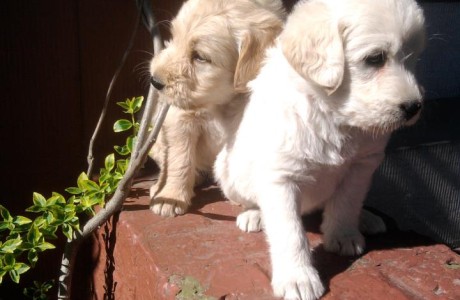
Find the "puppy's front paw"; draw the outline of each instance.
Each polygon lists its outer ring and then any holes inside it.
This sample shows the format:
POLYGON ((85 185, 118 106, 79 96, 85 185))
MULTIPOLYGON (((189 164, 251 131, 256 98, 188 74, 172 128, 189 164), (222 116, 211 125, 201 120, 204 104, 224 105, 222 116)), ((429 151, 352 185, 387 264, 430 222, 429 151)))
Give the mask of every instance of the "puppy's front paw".
POLYGON ((348 231, 343 231, 331 233, 325 233, 324 238, 324 247, 326 251, 331 252, 337 253, 344 256, 356 256, 362 254, 364 250, 365 246, 365 240, 362 234, 357 230, 350 230, 348 231))
POLYGON ((274 274, 272 285, 275 296, 284 298, 286 300, 312 300, 319 299, 324 292, 324 288, 317 272, 313 267, 310 266, 297 269, 298 270, 287 270, 281 274, 274 274))
POLYGON ((360 231, 364 234, 371 235, 386 232, 387 229, 385 224, 383 220, 378 216, 367 210, 363 209, 361 213, 360 222, 360 231))
POLYGON ((150 205, 150 210, 154 213, 163 217, 173 217, 177 215, 181 215, 185 214, 188 209, 189 205, 182 201, 169 198, 159 197, 155 197, 152 201, 150 205))
POLYGON ((157 189, 155 185, 150 188, 150 198, 151 196, 150 210, 154 213, 163 217, 173 217, 179 215, 185 214, 189 207, 189 203, 180 199, 174 195, 168 195, 162 192, 155 196, 157 189))
POLYGON ((261 231, 263 226, 262 224, 261 213, 259 209, 249 209, 239 214, 236 221, 237 227, 241 230, 245 232, 256 232, 261 231))

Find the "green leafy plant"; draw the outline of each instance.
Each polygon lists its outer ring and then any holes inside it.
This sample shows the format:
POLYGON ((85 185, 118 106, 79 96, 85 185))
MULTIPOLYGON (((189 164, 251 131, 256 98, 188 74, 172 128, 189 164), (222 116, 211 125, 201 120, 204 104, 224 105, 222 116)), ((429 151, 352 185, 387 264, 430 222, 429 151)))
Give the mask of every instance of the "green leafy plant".
MULTIPOLYGON (((56 248, 50 241, 57 238, 59 230, 68 240, 72 240, 75 232, 80 230, 80 222, 78 216, 84 213, 90 216, 94 215, 96 206, 105 206, 106 201, 113 195, 129 164, 128 155, 132 152, 140 125, 136 120, 135 115, 142 107, 143 97, 136 97, 117 104, 129 115, 129 119, 121 119, 116 121, 113 127, 115 132, 123 132, 131 130, 131 134, 127 137, 125 145, 114 147, 115 151, 122 157, 117 159, 113 153, 108 155, 105 159, 97 180, 90 179, 84 172, 80 174, 77 180, 77 186, 70 187, 65 190, 70 195, 67 199, 60 194, 54 191, 48 199, 38 193, 33 193, 33 205, 27 208, 27 212, 37 215, 33 220, 23 216, 12 216, 8 209, 0 204, 0 215, 2 219, 0 223, 0 285, 7 273, 14 283, 20 283, 20 276, 36 265, 41 252, 56 248)), ((35 299, 46 299, 45 293, 51 288, 51 281, 43 284, 35 282, 34 288, 26 289, 25 293, 35 299)))
POLYGON ((54 284, 54 280, 50 280, 43 283, 37 282, 39 281, 34 281, 34 286, 30 287, 24 289, 24 295, 34 300, 44 300, 49 299, 47 295, 49 291, 53 286, 54 284))

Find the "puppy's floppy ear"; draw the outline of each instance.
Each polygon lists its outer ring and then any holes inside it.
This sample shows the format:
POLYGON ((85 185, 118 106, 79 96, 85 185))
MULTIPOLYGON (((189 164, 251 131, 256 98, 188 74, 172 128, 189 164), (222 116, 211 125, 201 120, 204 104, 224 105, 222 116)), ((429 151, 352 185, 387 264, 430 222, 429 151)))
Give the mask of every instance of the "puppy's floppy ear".
POLYGON ((247 89, 246 84, 251 80, 255 78, 259 71, 262 62, 265 56, 265 49, 273 44, 274 39, 278 35, 282 28, 282 20, 272 20, 271 24, 261 23, 268 26, 261 28, 253 28, 247 31, 243 36, 240 47, 239 55, 234 76, 234 87, 236 91, 243 92, 247 89))
POLYGON ((332 94, 342 83, 344 71, 344 52, 342 39, 338 24, 331 14, 328 8, 324 3, 314 2, 305 3, 297 7, 289 18, 285 29, 280 37, 283 53, 293 68, 303 77, 311 80, 324 89, 328 95, 332 94))

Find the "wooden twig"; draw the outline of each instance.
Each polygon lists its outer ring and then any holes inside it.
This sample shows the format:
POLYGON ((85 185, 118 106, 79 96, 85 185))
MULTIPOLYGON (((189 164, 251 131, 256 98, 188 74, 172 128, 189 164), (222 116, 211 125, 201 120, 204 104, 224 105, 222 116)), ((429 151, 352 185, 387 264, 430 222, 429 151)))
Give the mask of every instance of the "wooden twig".
POLYGON ((139 155, 140 146, 144 144, 147 137, 148 130, 151 124, 149 120, 152 120, 154 110, 155 110, 158 101, 153 101, 152 97, 158 97, 158 91, 151 86, 150 87, 147 97, 147 100, 144 107, 141 121, 139 130, 137 136, 137 140, 133 150, 131 154, 131 159, 133 159, 139 155))
MULTIPOLYGON (((114 86, 123 67, 132 48, 140 22, 141 16, 141 12, 140 9, 137 15, 135 26, 131 36, 127 47, 115 72, 110 82, 109 86, 107 90, 105 99, 101 113, 94 131, 89 143, 88 153, 87 158, 88 168, 86 173, 89 178, 91 178, 93 173, 94 165, 94 155, 93 150, 95 141, 96 141, 103 123, 105 119, 107 113, 108 105, 110 102, 112 92, 114 86)), ((145 2, 150 2, 148 1, 142 1, 145 2)))

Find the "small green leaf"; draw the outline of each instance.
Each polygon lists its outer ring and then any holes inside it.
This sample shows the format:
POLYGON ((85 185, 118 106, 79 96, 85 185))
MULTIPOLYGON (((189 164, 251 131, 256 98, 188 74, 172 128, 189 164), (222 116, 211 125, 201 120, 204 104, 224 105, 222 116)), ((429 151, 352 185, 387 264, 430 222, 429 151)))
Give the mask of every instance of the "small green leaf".
POLYGON ((85 172, 82 172, 79 176, 77 180, 77 184, 80 189, 80 190, 84 190, 82 183, 84 181, 89 180, 89 179, 85 172))
POLYGON ((80 188, 76 187, 68 187, 70 188, 67 188, 64 190, 70 194, 75 195, 81 194, 82 192, 82 190, 80 188))
POLYGON ((58 228, 57 226, 52 225, 48 225, 47 227, 42 229, 41 231, 44 236, 49 239, 57 239, 57 235, 55 234, 58 228))
POLYGON ((0 285, 2 283, 3 277, 7 272, 3 270, 0 269, 0 285))
POLYGON ((73 232, 73 228, 67 224, 63 224, 62 229, 63 234, 66 236, 69 241, 72 240, 73 236, 72 238, 73 232))
POLYGON ((35 212, 35 213, 43 211, 44 209, 43 207, 35 205, 32 206, 27 208, 26 211, 29 212, 35 212))
POLYGON ((122 176, 125 173, 128 167, 129 163, 129 159, 124 159, 126 160, 121 159, 117 161, 117 172, 119 172, 122 176))
POLYGON ((81 203, 80 203, 82 207, 86 208, 91 207, 90 197, 89 199, 89 197, 84 197, 81 199, 81 203))
POLYGON ((31 226, 31 227, 27 235, 27 241, 35 245, 38 242, 42 235, 38 229, 37 226, 31 226))
POLYGON ((90 207, 85 210, 85 211, 88 215, 92 217, 95 216, 96 213, 92 207, 90 207))
POLYGON ((75 211, 76 206, 74 205, 76 204, 71 203, 67 204, 64 208, 64 213, 67 213, 65 214, 75 211))
POLYGON ((104 174, 99 177, 99 182, 102 187, 102 184, 109 180, 111 178, 111 174, 107 173, 104 174))
POLYGON ((48 224, 52 224, 55 218, 54 217, 52 213, 50 212, 46 212, 44 215, 44 217, 46 220, 48 224))
POLYGON ((79 199, 78 201, 75 196, 71 196, 68 200, 68 204, 72 204, 73 205, 74 203, 78 203, 79 199))
POLYGON ((29 222, 28 224, 18 225, 12 225, 16 227, 10 231, 10 235, 19 234, 27 232, 30 228, 31 224, 29 222))
POLYGON ((57 198, 56 201, 56 203, 62 204, 66 203, 66 201, 63 195, 60 194, 56 192, 52 192, 52 196, 57 198))
POLYGON ((7 222, 4 221, 0 222, 0 231, 3 231, 9 228, 9 226, 10 222, 7 222))
POLYGON ((130 129, 133 125, 131 121, 125 119, 122 119, 118 120, 114 123, 113 128, 114 132, 122 132, 130 129))
POLYGON ((122 179, 124 175, 122 173, 116 172, 113 176, 114 180, 117 181, 121 180, 122 179))
POLYGON ((51 281, 48 281, 44 283, 43 282, 42 289, 42 290, 46 292, 53 287, 54 283, 54 280, 49 280, 51 281))
POLYGON ((128 137, 126 141, 126 145, 129 151, 132 152, 134 148, 135 144, 137 140, 137 137, 131 135, 131 136, 128 137))
POLYGON ((132 103, 131 107, 133 111, 133 113, 135 113, 139 111, 142 106, 142 105, 144 98, 143 96, 138 96, 140 97, 136 97, 132 103))
POLYGON ((45 218, 42 216, 40 216, 36 218, 33 222, 33 226, 37 228, 43 228, 41 227, 46 226, 47 222, 45 218))
POLYGON ((33 195, 33 202, 35 206, 42 207, 46 207, 46 200, 41 194, 34 192, 33 195))
POLYGON ((18 272, 18 274, 22 274, 28 271, 30 268, 27 264, 23 263, 16 263, 14 267, 14 270, 18 272))
POLYGON ((114 146, 115 151, 119 154, 124 156, 129 154, 130 152, 126 145, 124 146, 114 146))
POLYGON ((99 191, 100 189, 98 185, 93 181, 89 180, 85 180, 81 182, 82 188, 83 190, 88 192, 95 191, 99 191))
POLYGON ((8 240, 0 246, 0 252, 3 253, 14 253, 15 250, 21 245, 22 241, 22 240, 19 236, 15 239, 12 239, 8 240))
POLYGON ((4 261, 6 265, 4 266, 9 267, 5 269, 9 270, 7 269, 11 269, 15 266, 14 265, 16 262, 15 258, 13 254, 5 254, 4 257, 4 261))
POLYGON ((62 195, 53 192, 52 196, 51 197, 47 199, 47 205, 48 207, 65 204, 65 199, 62 195))
POLYGON ((12 218, 9 212, 4 206, 0 205, 0 214, 5 221, 11 221, 12 219, 12 218))
POLYGON ((38 245, 37 246, 38 249, 43 252, 43 251, 51 249, 55 249, 56 248, 53 244, 46 242, 44 242, 38 245))
POLYGON ((28 224, 32 222, 33 221, 29 219, 29 218, 21 216, 16 216, 13 220, 13 222, 14 224, 19 226, 21 225, 28 224))
POLYGON ((28 260, 32 266, 33 267, 35 267, 35 265, 38 260, 38 255, 36 250, 35 249, 31 249, 30 251, 29 249, 28 256, 28 260))
POLYGON ((129 105, 127 103, 123 102, 117 102, 116 104, 126 110, 125 112, 128 112, 129 108, 129 105))
POLYGON ((105 158, 105 169, 109 172, 114 168, 115 162, 115 157, 113 153, 109 155, 105 158))
POLYGON ((12 270, 8 272, 12 281, 16 283, 19 283, 20 277, 20 276, 16 270, 12 270))
POLYGON ((72 220, 71 219, 69 223, 75 230, 79 231, 80 230, 80 226, 78 217, 74 217, 72 220))

